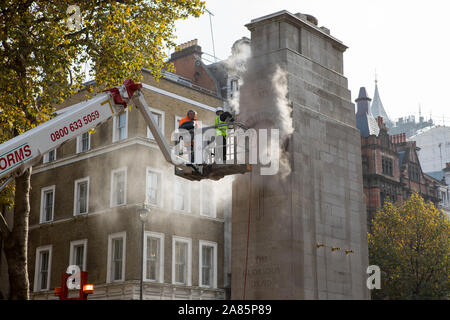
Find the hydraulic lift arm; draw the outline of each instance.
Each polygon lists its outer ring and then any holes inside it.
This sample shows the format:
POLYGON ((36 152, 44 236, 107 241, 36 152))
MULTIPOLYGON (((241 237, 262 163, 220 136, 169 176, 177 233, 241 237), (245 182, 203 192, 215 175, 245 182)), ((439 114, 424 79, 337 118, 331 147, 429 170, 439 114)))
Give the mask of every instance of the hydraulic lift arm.
MULTIPOLYGON (((175 166, 175 174, 191 180, 199 180, 211 178, 211 166, 191 164, 188 160, 176 155, 170 148, 154 119, 141 91, 142 85, 136 84, 131 80, 126 80, 122 86, 115 87, 88 100, 69 107, 66 112, 12 139, 0 144, 0 178, 10 177, 0 187, 0 191, 16 176, 20 175, 26 170, 40 161, 43 155, 59 147, 64 143, 93 129, 127 108, 128 103, 132 102, 140 112, 153 135, 166 161, 175 166)), ((244 173, 248 171, 239 169, 234 173, 244 173)), ((220 173, 214 178, 221 177, 220 173)), ((226 175, 233 173, 229 171, 226 175)))
POLYGON ((70 108, 70 110, 16 137, 5 142, 0 145, 0 178, 8 176, 20 175, 30 167, 38 162, 43 155, 56 148, 66 142, 92 129, 106 121, 115 114, 122 111, 125 106, 116 104, 111 93, 102 93, 87 101, 78 104, 70 108))

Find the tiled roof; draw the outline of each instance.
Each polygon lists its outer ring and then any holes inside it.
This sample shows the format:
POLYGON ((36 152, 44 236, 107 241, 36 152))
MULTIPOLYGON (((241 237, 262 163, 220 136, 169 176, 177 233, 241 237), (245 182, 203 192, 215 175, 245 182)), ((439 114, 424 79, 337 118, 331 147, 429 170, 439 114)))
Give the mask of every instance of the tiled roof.
POLYGON ((362 137, 367 137, 371 135, 379 136, 380 129, 376 120, 369 110, 369 105, 371 100, 368 96, 365 88, 361 86, 358 98, 356 101, 357 105, 356 124, 357 127, 360 131, 362 137))
POLYGON ((441 171, 431 172, 427 172, 426 174, 432 177, 437 180, 442 181, 442 180, 444 177, 444 173, 441 169, 441 171))

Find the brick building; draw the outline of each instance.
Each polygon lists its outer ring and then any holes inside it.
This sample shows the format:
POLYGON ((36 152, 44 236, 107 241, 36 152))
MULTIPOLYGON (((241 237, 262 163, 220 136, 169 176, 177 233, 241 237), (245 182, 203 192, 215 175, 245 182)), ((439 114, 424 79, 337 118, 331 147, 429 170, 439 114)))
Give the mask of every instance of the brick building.
POLYGON ((422 171, 420 162, 417 153, 419 149, 414 141, 407 141, 406 134, 390 135, 382 117, 374 118, 368 107, 371 100, 367 95, 365 88, 361 88, 358 99, 356 100, 357 106, 356 122, 361 134, 362 162, 363 166, 363 182, 369 225, 375 214, 384 204, 387 199, 396 202, 401 202, 409 198, 412 192, 417 192, 427 201, 431 201, 438 205, 440 201, 439 190, 443 183, 426 174, 422 171))
MULTIPOLYGON (((231 185, 226 182, 191 182, 175 176, 173 167, 166 164, 140 113, 133 109, 115 117, 96 129, 96 133, 83 135, 45 156, 42 164, 33 167, 29 240, 29 275, 33 299, 54 299, 53 288, 60 286, 61 275, 69 265, 78 265, 89 273, 89 282, 95 284, 95 292, 90 299, 137 299, 139 295, 141 248, 141 223, 136 210, 145 202, 149 204, 151 210, 146 224, 144 246, 144 299, 224 299, 229 282, 224 243, 225 221, 231 212, 224 195, 231 194, 231 185)), ((144 95, 166 139, 170 141, 171 133, 176 130, 178 122, 190 108, 196 111, 200 120, 207 125, 213 125, 216 107, 222 107, 224 102, 212 79, 208 79, 206 69, 196 63, 200 48, 194 45, 177 52, 172 58, 186 59, 183 65, 175 60, 179 75, 163 71, 163 78, 157 83, 147 71, 143 70, 144 95), (199 81, 191 81, 191 76, 199 81)), ((84 98, 81 93, 58 110, 60 115, 71 105, 84 98)))
POLYGON ((198 44, 197 40, 193 40, 182 44, 178 47, 178 50, 171 54, 169 62, 173 63, 178 77, 182 77, 183 81, 189 86, 203 92, 221 97, 221 89, 216 78, 210 71, 207 65, 204 64, 202 58, 202 49, 198 44))

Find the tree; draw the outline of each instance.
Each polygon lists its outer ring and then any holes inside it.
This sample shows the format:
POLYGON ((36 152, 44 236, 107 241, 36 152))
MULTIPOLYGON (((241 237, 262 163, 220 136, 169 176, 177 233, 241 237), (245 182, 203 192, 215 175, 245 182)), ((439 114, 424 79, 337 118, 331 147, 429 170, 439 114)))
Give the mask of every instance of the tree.
POLYGON ((385 203, 384 207, 379 211, 373 220, 372 230, 368 237, 369 243, 369 259, 371 264, 379 266, 382 272, 381 290, 373 290, 373 298, 378 299, 439 299, 448 298, 450 293, 449 262, 450 243, 449 238, 450 225, 449 218, 442 210, 438 210, 431 202, 427 203, 415 192, 407 201, 399 205, 394 205, 389 202, 385 203))
MULTIPOLYGON (((150 69, 155 79, 159 79, 166 57, 165 50, 174 46, 175 21, 192 16, 198 17, 204 11, 204 2, 200 0, 137 0, 115 1, 91 0, 63 1, 27 0, 0 0, 0 89, 0 144, 52 118, 54 114, 54 106, 81 89, 85 74, 83 68, 88 62, 91 66, 89 74, 96 79, 97 89, 122 84, 127 77, 139 82, 142 68, 150 69)), ((30 181, 31 170, 28 170, 0 195, 2 213, 14 204, 14 224, 8 227, 4 218, 0 214, 0 230, 8 263, 11 299, 29 299, 29 286, 27 272, 27 247, 30 181)))

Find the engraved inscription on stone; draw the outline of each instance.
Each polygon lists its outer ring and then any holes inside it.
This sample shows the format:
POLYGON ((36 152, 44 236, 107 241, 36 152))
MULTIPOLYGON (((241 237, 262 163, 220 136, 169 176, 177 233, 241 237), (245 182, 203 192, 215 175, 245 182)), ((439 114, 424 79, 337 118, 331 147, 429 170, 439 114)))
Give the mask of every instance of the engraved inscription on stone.
MULTIPOLYGON (((273 288, 276 281, 276 279, 274 279, 274 275, 279 275, 281 271, 279 264, 272 264, 268 256, 257 256, 253 261, 254 265, 248 268, 247 273, 247 277, 249 280, 249 287, 254 289, 259 288, 273 288)), ((245 269, 242 274, 245 275, 245 269)))

